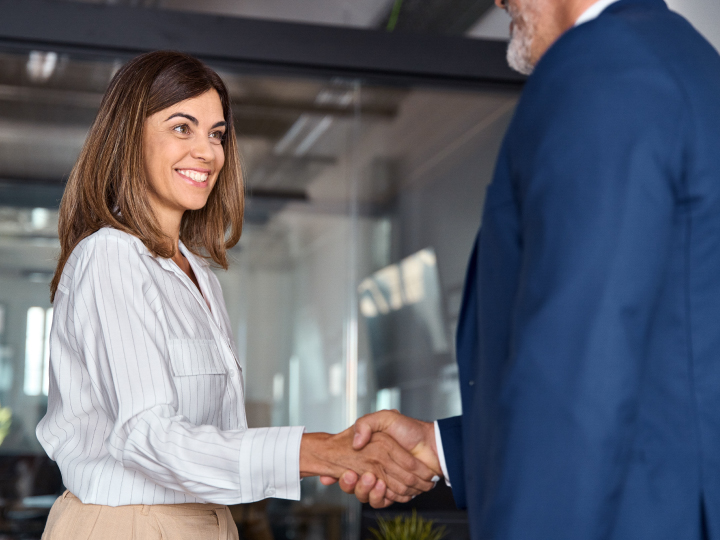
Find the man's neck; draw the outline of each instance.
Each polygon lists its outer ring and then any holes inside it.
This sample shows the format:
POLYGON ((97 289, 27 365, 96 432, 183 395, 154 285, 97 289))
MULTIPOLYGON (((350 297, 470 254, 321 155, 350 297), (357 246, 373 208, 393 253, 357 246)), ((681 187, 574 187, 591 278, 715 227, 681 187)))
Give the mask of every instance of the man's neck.
POLYGON ((566 30, 573 27, 581 16, 599 0, 567 0, 565 3, 566 8, 564 21, 566 30))
POLYGON ((576 26, 592 20, 599 16, 608 6, 614 3, 619 0, 597 0, 590 5, 586 10, 582 12, 576 20, 574 24, 576 26))

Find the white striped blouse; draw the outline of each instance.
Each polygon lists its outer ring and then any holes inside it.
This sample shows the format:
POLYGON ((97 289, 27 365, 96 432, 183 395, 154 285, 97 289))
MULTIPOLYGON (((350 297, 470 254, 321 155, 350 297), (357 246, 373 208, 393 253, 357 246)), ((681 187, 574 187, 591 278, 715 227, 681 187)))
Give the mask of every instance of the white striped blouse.
POLYGON ((202 259, 180 246, 196 274, 202 293, 173 261, 153 256, 139 239, 114 229, 103 228, 81 242, 72 253, 64 269, 55 299, 54 319, 50 337, 50 376, 48 411, 37 427, 37 437, 50 457, 58 463, 65 486, 83 502, 114 506, 134 504, 172 504, 190 502, 245 503, 269 497, 300 499, 299 450, 303 427, 247 428, 243 399, 243 379, 231 335, 230 326, 219 282, 202 259))

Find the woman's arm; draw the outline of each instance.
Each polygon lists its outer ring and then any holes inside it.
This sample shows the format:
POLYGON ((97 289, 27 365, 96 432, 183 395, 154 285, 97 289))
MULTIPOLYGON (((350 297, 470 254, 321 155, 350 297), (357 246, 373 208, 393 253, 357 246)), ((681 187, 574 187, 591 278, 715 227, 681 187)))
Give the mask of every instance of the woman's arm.
POLYGON ((97 235, 88 241, 74 271, 72 310, 77 351, 92 381, 96 400, 112 425, 104 447, 123 467, 140 472, 156 484, 209 501, 225 504, 249 502, 267 497, 298 499, 300 495, 299 480, 301 473, 336 475, 350 467, 359 472, 372 471, 396 493, 408 496, 431 486, 417 474, 429 478, 433 475, 391 441, 379 441, 371 451, 363 453, 352 450, 351 438, 316 433, 303 436, 301 427, 279 427, 241 430, 222 430, 212 425, 194 425, 178 413, 178 397, 168 363, 168 338, 157 286, 131 240, 113 235, 97 235), (406 474, 404 467, 415 471, 406 474))

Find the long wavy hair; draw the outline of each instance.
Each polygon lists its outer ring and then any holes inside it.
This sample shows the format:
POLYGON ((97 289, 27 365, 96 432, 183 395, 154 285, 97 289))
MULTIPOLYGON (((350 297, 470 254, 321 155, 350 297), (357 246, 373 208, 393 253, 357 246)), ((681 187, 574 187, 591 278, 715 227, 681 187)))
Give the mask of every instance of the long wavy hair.
POLYGON ((51 286, 51 301, 53 301, 66 262, 78 243, 101 228, 110 226, 138 237, 154 256, 169 258, 174 255, 174 243, 162 231, 149 203, 149 183, 144 173, 142 144, 145 119, 161 110, 214 89, 219 94, 227 128, 222 144, 226 160, 204 208, 185 211, 181 222, 180 239, 194 254, 210 259, 227 270, 227 250, 236 244, 241 237, 244 206, 244 190, 229 94, 222 80, 214 71, 195 58, 175 51, 158 51, 140 55, 124 65, 113 78, 102 100, 99 111, 68 180, 60 206, 59 229, 61 251, 51 286))

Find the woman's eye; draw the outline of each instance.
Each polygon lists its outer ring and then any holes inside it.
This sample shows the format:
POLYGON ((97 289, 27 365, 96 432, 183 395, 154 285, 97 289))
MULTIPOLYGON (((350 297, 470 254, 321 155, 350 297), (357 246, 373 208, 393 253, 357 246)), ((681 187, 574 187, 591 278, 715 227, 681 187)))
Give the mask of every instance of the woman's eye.
POLYGON ((210 133, 210 137, 213 141, 214 142, 223 142, 225 134, 223 131, 215 131, 210 133))
POLYGON ((186 135, 190 133, 189 126, 186 124, 182 124, 177 126, 176 126, 172 129, 176 132, 180 134, 186 135))

